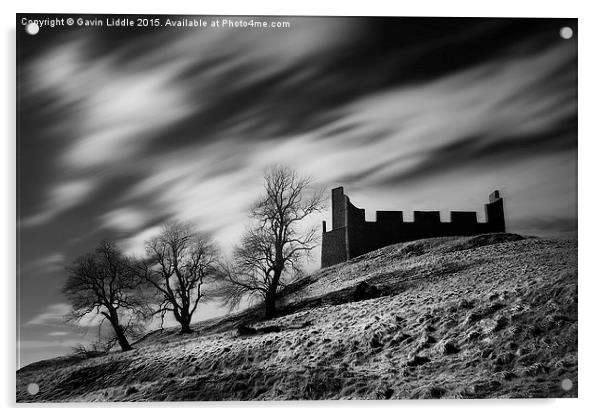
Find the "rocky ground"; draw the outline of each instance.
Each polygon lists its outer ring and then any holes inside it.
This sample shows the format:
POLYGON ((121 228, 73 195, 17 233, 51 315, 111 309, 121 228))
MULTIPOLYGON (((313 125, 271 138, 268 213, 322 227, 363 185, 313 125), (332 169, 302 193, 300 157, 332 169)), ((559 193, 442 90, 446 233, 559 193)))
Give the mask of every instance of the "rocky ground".
POLYGON ((512 398, 517 397, 577 397, 577 245, 575 241, 526 238, 508 233, 473 237, 428 239, 390 246, 312 274, 283 293, 280 305, 283 316, 262 322, 259 309, 250 309, 235 316, 198 323, 196 335, 178 336, 174 328, 146 335, 131 352, 116 352, 92 358, 66 357, 32 364, 17 371, 17 401, 79 401, 279 400, 302 399, 512 398), (37 395, 27 393, 30 382, 40 386, 37 395), (252 329, 240 332, 241 323, 252 329))

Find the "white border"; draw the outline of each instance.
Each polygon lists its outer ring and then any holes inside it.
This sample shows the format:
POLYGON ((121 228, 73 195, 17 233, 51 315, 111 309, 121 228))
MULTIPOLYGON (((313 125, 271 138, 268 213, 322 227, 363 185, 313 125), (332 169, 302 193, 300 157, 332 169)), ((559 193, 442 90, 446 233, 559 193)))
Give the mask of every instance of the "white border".
MULTIPOLYGON (((600 215, 597 210, 602 192, 600 184, 600 170, 602 115, 600 80, 602 73, 600 48, 602 19, 595 2, 507 0, 496 2, 455 0, 390 2, 371 0, 353 4, 348 1, 302 0, 294 2, 252 0, 201 2, 197 1, 105 0, 93 2, 53 0, 5 1, 1 4, 3 27, 2 79, 4 95, 1 104, 0 120, 6 134, 2 143, 2 198, 0 221, 2 240, 0 263, 3 267, 4 342, 2 342, 3 374, 0 388, 3 406, 15 409, 15 197, 15 15, 16 12, 178 14, 350 15, 453 16, 541 17, 579 17, 579 276, 579 399, 551 400, 513 400, 365 402, 342 403, 332 402, 252 403, 183 403, 167 405, 184 412, 243 413, 251 415, 324 413, 338 411, 353 414, 363 414, 373 409, 380 413, 418 412, 424 414, 500 415, 529 413, 550 415, 591 414, 601 405, 596 401, 601 384, 601 331, 599 299, 602 293, 599 257, 600 215)), ((79 405, 61 409, 66 405, 18 406, 27 413, 43 410, 51 414, 80 414, 84 406, 86 413, 104 415, 108 410, 95 405, 79 405)), ((148 412, 163 415, 168 408, 157 405, 112 404, 110 413, 129 413, 138 411, 134 407, 154 407, 148 412)))

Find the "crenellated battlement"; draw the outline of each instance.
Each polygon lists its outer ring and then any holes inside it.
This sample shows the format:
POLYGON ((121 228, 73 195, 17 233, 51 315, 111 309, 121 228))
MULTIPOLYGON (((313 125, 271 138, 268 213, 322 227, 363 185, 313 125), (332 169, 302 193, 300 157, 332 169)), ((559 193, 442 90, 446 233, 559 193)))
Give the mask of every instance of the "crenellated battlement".
POLYGON ((370 251, 395 243, 423 238, 458 235, 471 235, 505 231, 505 223, 503 207, 503 200, 497 190, 489 195, 489 203, 485 204, 486 223, 477 222, 477 213, 473 211, 450 211, 450 222, 442 222, 440 211, 414 211, 414 221, 404 221, 403 211, 376 211, 376 221, 365 221, 365 210, 354 206, 344 192, 343 187, 332 189, 332 213, 333 227, 332 231, 327 231, 326 222, 323 222, 322 255, 322 268, 345 261, 370 251))

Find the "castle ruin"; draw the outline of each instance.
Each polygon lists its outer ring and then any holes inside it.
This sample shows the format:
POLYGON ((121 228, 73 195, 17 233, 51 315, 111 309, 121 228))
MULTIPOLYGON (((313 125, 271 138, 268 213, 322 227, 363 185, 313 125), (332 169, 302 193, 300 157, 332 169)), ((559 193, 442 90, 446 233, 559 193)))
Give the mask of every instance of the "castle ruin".
POLYGON ((414 211, 414 222, 403 222, 403 211, 376 211, 376 222, 365 221, 365 210, 354 206, 344 192, 343 187, 332 189, 332 231, 326 231, 326 221, 323 222, 321 266, 326 267, 340 263, 385 246, 401 242, 425 238, 447 236, 465 236, 497 232, 505 232, 505 222, 503 206, 503 200, 497 190, 490 194, 489 201, 485 206, 486 223, 478 223, 476 211, 451 211, 451 222, 440 222, 440 211, 414 211))

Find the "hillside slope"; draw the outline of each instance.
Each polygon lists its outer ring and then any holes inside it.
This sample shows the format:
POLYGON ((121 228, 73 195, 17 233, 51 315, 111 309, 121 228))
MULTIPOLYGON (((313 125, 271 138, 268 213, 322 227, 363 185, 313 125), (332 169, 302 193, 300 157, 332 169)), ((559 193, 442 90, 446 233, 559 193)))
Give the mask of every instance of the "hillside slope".
POLYGON ((326 399, 485 398, 494 397, 577 397, 577 242, 520 237, 508 233, 472 237, 428 239, 390 246, 312 274, 285 292, 279 304, 285 315, 261 322, 257 308, 223 319, 217 319, 197 324, 198 334, 178 337, 173 330, 152 333, 136 344, 135 350, 82 360, 57 359, 33 364, 17 371, 17 401, 263 400, 326 399), (234 329, 242 322, 259 330, 255 335, 239 336, 234 329), (27 394, 28 383, 37 383, 41 390, 34 396, 27 394))

